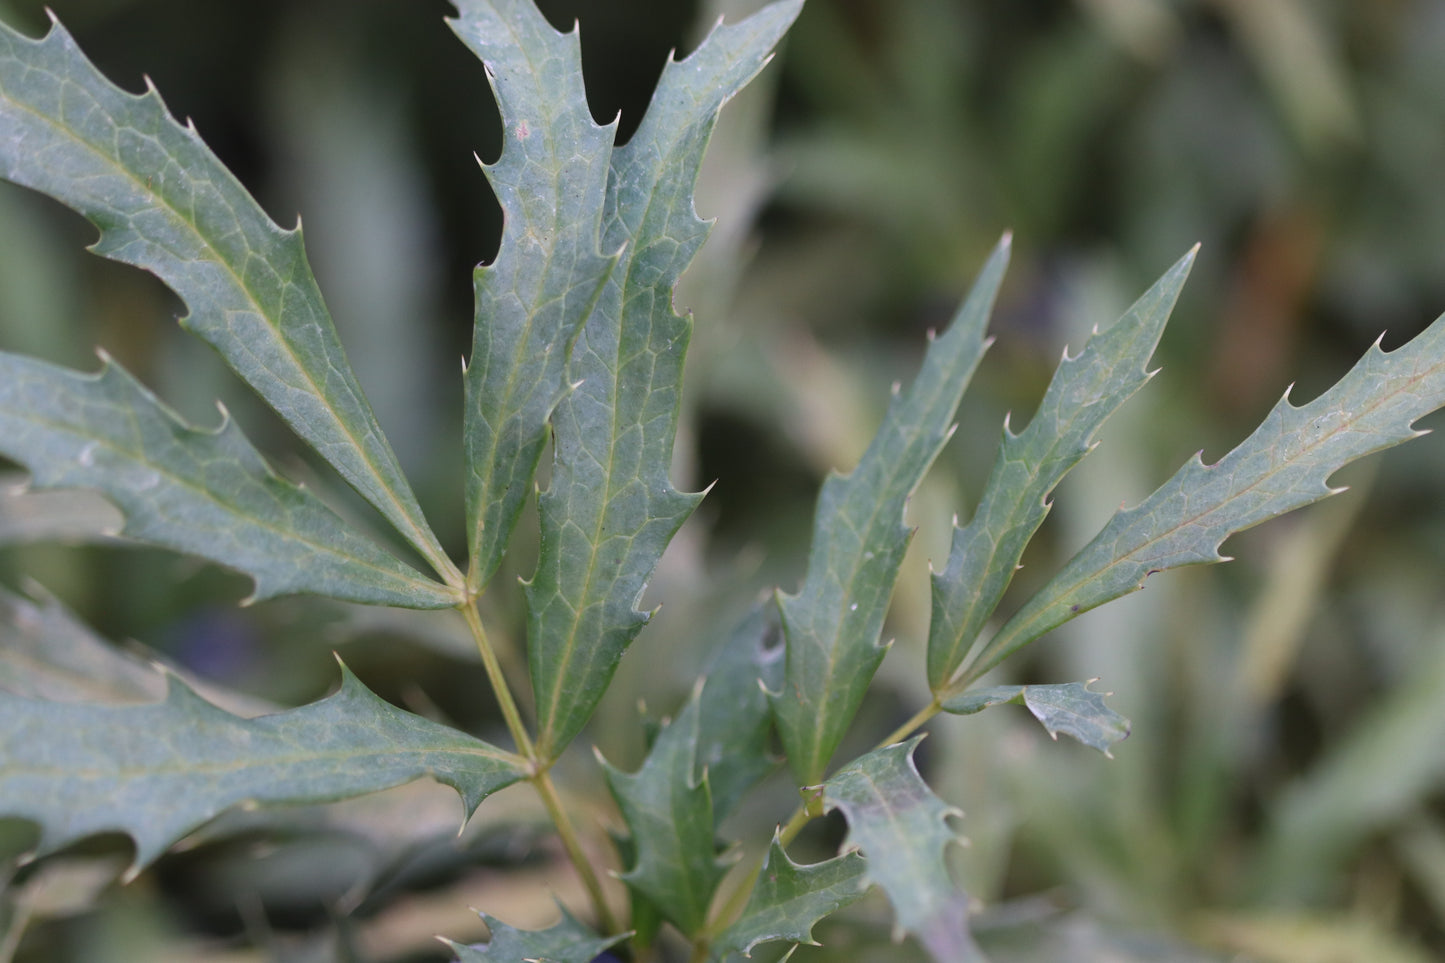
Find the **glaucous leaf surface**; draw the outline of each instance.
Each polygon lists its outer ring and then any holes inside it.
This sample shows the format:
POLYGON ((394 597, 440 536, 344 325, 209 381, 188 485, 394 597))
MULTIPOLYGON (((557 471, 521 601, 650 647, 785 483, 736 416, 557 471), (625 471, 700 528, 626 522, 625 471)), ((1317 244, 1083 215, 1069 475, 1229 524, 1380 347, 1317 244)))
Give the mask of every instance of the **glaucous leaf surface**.
POLYGON ((125 536, 195 555, 247 574, 255 581, 255 600, 290 593, 308 592, 352 601, 420 608, 442 608, 457 604, 455 592, 408 567, 349 526, 314 495, 276 475, 228 417, 215 431, 197 429, 184 423, 119 366, 108 360, 97 375, 86 375, 23 356, 0 352, 0 454, 28 468, 37 487, 94 489, 113 501, 125 516, 125 536))
POLYGON ((472 355, 466 371, 465 443, 467 468, 467 506, 471 555, 469 589, 479 591, 496 570, 525 499, 531 494, 535 472, 548 435, 548 419, 566 389, 566 361, 574 338, 592 311, 617 259, 600 253, 601 227, 615 123, 604 127, 594 123, 584 92, 579 33, 558 34, 529 0, 458 0, 459 16, 450 23, 459 37, 483 61, 504 122, 501 158, 483 169, 503 209, 504 229, 497 259, 475 271, 476 318, 472 355))
POLYGON ((356 796, 428 776, 459 791, 469 815, 485 796, 526 776, 523 760, 463 733, 397 709, 371 693, 343 666, 341 691, 317 703, 253 719, 236 717, 210 704, 173 676, 163 702, 133 706, 52 703, 0 694, 0 815, 28 819, 40 826, 39 854, 45 854, 91 834, 116 830, 132 837, 137 851, 129 875, 137 873, 181 837, 232 806, 322 802, 356 796))
POLYGON ((790 767, 800 786, 816 785, 855 714, 886 649, 878 639, 911 533, 903 521, 907 500, 947 439, 958 404, 987 343, 984 332, 1008 260, 1009 242, 1006 237, 995 250, 948 330, 930 343, 917 379, 907 392, 893 397, 880 430, 850 475, 832 474, 823 484, 816 511, 805 583, 797 595, 778 595, 787 647, 784 685, 770 697, 790 767))
POLYGON ((989 687, 968 691, 944 701, 941 706, 945 711, 960 715, 969 715, 995 705, 1011 704, 1026 706, 1055 740, 1060 732, 1111 756, 1110 747, 1128 736, 1131 723, 1104 703, 1106 693, 1093 692, 1083 683, 989 687))
POLYGON ((684 934, 692 935, 702 928, 713 892, 727 869, 718 860, 712 803, 706 775, 696 777, 699 714, 696 694, 681 713, 658 735, 641 768, 631 775, 604 763, 607 779, 628 827, 633 853, 632 868, 619 877, 631 888, 639 892, 684 934))
POLYGON ((753 948, 763 943, 783 941, 813 945, 812 928, 820 920, 861 897, 866 890, 866 860, 857 853, 849 853, 812 865, 800 865, 792 861, 775 836, 756 885, 739 918, 720 935, 712 947, 713 959, 719 963, 733 963, 750 955, 753 948))
POLYGON ((945 688, 1009 585, 1024 550, 1050 509, 1049 496, 1058 483, 1097 443, 1093 439, 1105 420, 1153 376, 1146 368, 1193 262, 1197 247, 1177 263, 1115 323, 1102 333, 1096 331, 1079 354, 1071 358, 1066 352, 1039 407, 1024 431, 1014 435, 1005 419, 1003 441, 977 510, 967 526, 954 528, 952 546, 946 568, 933 576, 933 602, 928 648, 928 680, 935 693, 945 688))
POLYGON ((190 311, 181 324, 215 346, 231 367, 405 536, 440 573, 456 573, 427 524, 350 367, 305 257, 300 230, 280 230, 203 143, 193 127, 177 124, 153 88, 138 97, 119 89, 97 72, 57 22, 43 39, 32 40, 0 24, 0 176, 51 196, 88 218, 101 231, 94 252, 154 272, 185 301, 190 311))
POLYGON ((920 777, 911 756, 922 736, 867 753, 838 771, 824 785, 824 805, 841 810, 849 825, 845 846, 861 850, 867 861, 867 880, 882 887, 895 908, 895 934, 913 934, 938 963, 962 963, 983 959, 968 929, 968 897, 951 879, 945 856, 948 847, 959 840, 945 820, 962 814, 936 796, 920 777))
POLYGON ((480 914, 491 934, 491 940, 485 944, 468 946, 446 941, 456 954, 459 963, 519 963, 592 963, 610 947, 624 938, 625 934, 609 937, 599 937, 563 909, 561 921, 544 930, 530 931, 514 928, 484 913, 480 914))
POLYGON ((537 571, 528 586, 528 654, 538 718, 538 751, 543 759, 554 758, 585 725, 625 650, 649 617, 634 609, 663 550, 701 497, 676 491, 668 477, 678 416, 682 371, 692 323, 674 312, 671 296, 678 278, 704 240, 708 226, 694 212, 692 194, 703 152, 721 106, 765 65, 769 52, 799 12, 800 0, 780 0, 737 25, 719 25, 686 60, 666 63, 646 116, 628 143, 611 151, 601 250, 622 252, 572 350, 567 376, 573 387, 553 414, 555 457, 551 485, 539 502, 542 539, 537 571))
POLYGON ((1218 547, 1232 534, 1340 491, 1329 486, 1328 477, 1351 461, 1418 436, 1412 423, 1445 404, 1445 317, 1401 347, 1386 353, 1377 342, 1339 382, 1306 405, 1294 407, 1287 391, 1256 431, 1217 463, 1205 464, 1198 453, 1169 480, 1136 507, 1122 510, 997 632, 968 671, 965 681, 978 677, 1016 650, 1082 612, 1139 589, 1149 575, 1178 566, 1226 561, 1218 547))

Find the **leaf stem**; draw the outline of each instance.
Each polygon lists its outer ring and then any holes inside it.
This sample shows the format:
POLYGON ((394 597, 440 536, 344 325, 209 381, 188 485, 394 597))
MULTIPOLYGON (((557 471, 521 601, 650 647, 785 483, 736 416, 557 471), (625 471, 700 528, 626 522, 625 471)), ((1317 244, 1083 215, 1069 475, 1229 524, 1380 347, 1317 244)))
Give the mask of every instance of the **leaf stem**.
MULTIPOLYGON (((705 959, 708 946, 718 935, 740 915, 759 878, 769 850, 765 848, 750 867, 742 883, 733 890, 715 914, 695 945, 694 959, 705 959)), ((777 834, 780 845, 787 846, 812 818, 807 804, 796 809, 786 824, 780 827, 777 834)))
POLYGON ((475 640, 490 683, 498 702, 501 711, 520 754, 536 765, 534 745, 523 721, 494 650, 489 640, 474 601, 468 601, 460 610, 475 640))
POLYGON ((940 698, 936 694, 932 701, 920 710, 912 717, 879 742, 874 750, 880 749, 900 742, 907 738, 938 714, 942 709, 940 698))
POLYGON ((579 837, 567 814, 548 769, 549 763, 538 759, 535 746, 523 721, 495 652, 488 638, 474 601, 459 608, 475 640, 501 711, 521 755, 526 758, 534 773, 529 777, 550 817, 568 855, 590 896, 600 924, 608 936, 619 933, 621 929, 607 902, 599 879, 581 846, 579 837))
POLYGON ((581 847, 579 837, 568 816, 548 770, 544 769, 534 775, 531 780, 551 818, 560 838, 592 901, 603 933, 609 936, 621 933, 622 929, 608 904, 598 876, 581 847))
MULTIPOLYGON (((692 961, 705 960, 709 944, 740 914, 760 875, 767 853, 766 849, 754 862, 743 882, 732 891, 726 901, 713 916, 702 937, 695 945, 692 961)), ((901 742, 920 728, 942 710, 940 699, 936 695, 933 700, 882 740, 875 748, 879 749, 901 742)), ((788 821, 778 830, 778 841, 783 847, 791 842, 813 817, 810 805, 806 804, 796 809, 788 821)))

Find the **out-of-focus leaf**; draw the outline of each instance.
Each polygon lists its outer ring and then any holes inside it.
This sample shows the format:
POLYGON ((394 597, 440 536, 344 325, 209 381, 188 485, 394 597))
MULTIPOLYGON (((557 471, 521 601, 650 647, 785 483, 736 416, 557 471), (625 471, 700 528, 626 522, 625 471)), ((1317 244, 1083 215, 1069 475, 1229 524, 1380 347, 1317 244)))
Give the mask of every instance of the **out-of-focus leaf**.
POLYGON ((984 959, 968 930, 969 899, 951 878, 945 859, 946 849, 958 839, 945 820, 962 814, 939 799, 922 780, 911 758, 920 737, 870 752, 841 769, 823 785, 825 807, 841 809, 848 822, 847 846, 861 850, 867 861, 867 881, 881 885, 895 908, 895 934, 909 933, 915 935, 938 963, 965 963, 984 959))
POLYGON ((0 689, 17 695, 52 701, 151 701, 163 694, 165 686, 161 673, 154 666, 103 641, 52 597, 42 596, 35 602, 0 587, 0 689))
POLYGON ((1297 0, 1218 0, 1216 4, 1241 36, 1257 67, 1272 88, 1280 106, 1305 144, 1316 151, 1338 149, 1341 143, 1357 141, 1361 135, 1360 113, 1347 79, 1347 67, 1341 52, 1331 49, 1330 40, 1311 5, 1297 0))
POLYGON ((441 573, 455 577, 455 570, 430 530, 352 372, 305 257, 300 232, 280 230, 202 142, 193 127, 178 125, 153 89, 137 97, 115 87, 87 61, 69 34, 57 22, 43 39, 32 40, 0 25, 0 176, 51 196, 89 218, 102 232, 94 252, 153 272, 177 292, 191 310, 181 323, 216 347, 229 364, 441 573))
POLYGON ((1337 912, 1328 914, 1211 914, 1199 921, 1199 929, 1206 940, 1248 958, 1278 963, 1319 963, 1323 961, 1367 961, 1371 963, 1427 963, 1435 957, 1400 934, 1392 932, 1377 920, 1337 912))
POLYGON ((628 826, 635 855, 632 866, 620 879, 642 894, 685 934, 692 935, 702 927, 712 895, 726 870, 718 858, 711 798, 706 775, 696 778, 699 713, 696 695, 657 738, 641 768, 631 775, 604 763, 607 779, 628 826))
POLYGON ((707 773, 715 822, 722 822, 748 790, 778 766, 779 762, 770 752, 771 714, 764 688, 775 691, 781 682, 782 646, 769 648, 769 638, 777 632, 776 610, 770 604, 755 608, 733 632, 707 671, 699 702, 699 736, 696 764, 707 773))
POLYGON ((599 937, 563 909, 561 921, 545 930, 527 931, 513 928, 485 914, 480 914, 491 933, 491 940, 487 944, 467 946, 444 940, 457 955, 458 963, 580 963, 591 963, 609 948, 624 938, 625 934, 609 937, 599 937))
POLYGON ((1391 838, 1392 848, 1409 870, 1413 880, 1437 917, 1445 917, 1445 830, 1436 819, 1422 816, 1412 820, 1391 838))
POLYGON ((1256 877, 1262 892, 1271 899, 1295 899, 1319 894, 1319 886, 1334 878, 1333 872, 1367 837, 1406 817, 1445 784, 1445 698, 1445 641, 1436 637, 1423 653, 1421 663, 1311 769, 1283 793, 1275 810, 1256 877))
POLYGON ((775 836, 756 885, 739 918, 724 931, 713 945, 713 959, 722 963, 750 956, 753 948, 767 942, 783 941, 813 945, 812 928, 820 920, 861 897, 866 890, 866 860, 857 853, 847 853, 820 863, 804 866, 793 862, 775 836))
POLYGON ((1218 462, 1207 466, 1198 454, 1135 508, 1122 510, 998 631, 968 670, 963 682, 974 680, 1016 650, 1078 614, 1143 587, 1147 576, 1177 566, 1225 561, 1218 548, 1229 535, 1337 492, 1326 483, 1333 473, 1351 461, 1418 436, 1412 423, 1445 404, 1445 317, 1403 346, 1387 353, 1376 344, 1337 384, 1306 405, 1294 407, 1286 394, 1251 436, 1218 462))
POLYGON ((941 707, 946 711, 960 715, 969 715, 995 705, 1012 704, 1025 706, 1055 739, 1061 732, 1112 757, 1110 747, 1128 736, 1130 729, 1129 721, 1109 707, 1104 700, 1107 693, 1091 692, 1083 682, 1051 685, 1000 686, 968 691, 944 701, 941 707))
POLYGON ((253 577, 256 599, 305 591, 354 601, 422 608, 440 608, 458 604, 455 591, 421 576, 348 526, 318 498, 277 476, 228 418, 213 432, 187 426, 120 367, 109 360, 97 375, 84 375, 37 360, 0 352, 0 453, 30 468, 36 486, 93 488, 104 494, 123 511, 126 536, 205 558, 253 577))
POLYGON ((880 430, 851 474, 833 475, 825 481, 817 505, 807 574, 801 591, 793 596, 779 595, 787 653, 784 684, 770 696, 789 764, 800 786, 816 785, 855 714, 886 650, 878 639, 911 533, 903 521, 907 501, 949 435, 952 419, 973 371, 986 348, 985 329, 1009 257, 1009 241, 1006 237, 996 248, 947 332, 931 341, 918 377, 907 393, 894 395, 880 430))
POLYGON ((0 695, 0 815, 31 819, 41 827, 37 853, 45 854, 93 833, 123 831, 134 839, 137 853, 128 875, 134 875, 179 838, 233 805, 321 802, 363 794, 429 776, 458 790, 468 814, 489 794, 526 776, 524 761, 465 734, 395 708, 370 692, 344 666, 341 691, 318 703, 255 719, 239 719, 210 704, 173 676, 164 702, 124 707, 54 703, 0 695))
POLYGON ((615 123, 602 128, 593 121, 584 91, 579 33, 558 34, 531 2, 458 0, 459 17, 450 23, 458 35, 484 63, 503 118, 503 149, 499 161, 484 168, 505 215, 502 245, 494 263, 475 270, 476 316, 472 355, 466 374, 467 503, 471 557, 468 588, 478 592, 495 571, 533 480, 548 433, 548 419, 564 392, 567 356, 579 329, 588 318, 617 260, 601 254, 599 247, 615 123))
POLYGON ((94 492, 80 490, 68 491, 29 491, 26 475, 19 473, 14 475, 0 474, 0 546, 52 540, 69 542, 113 540, 123 526, 123 515, 110 503, 94 492))
POLYGON ((573 350, 567 375, 575 386, 554 412, 555 462, 550 489, 539 499, 542 539, 538 570, 528 588, 528 653, 539 723, 538 752, 543 759, 554 758, 587 722, 626 648, 648 618, 634 609, 663 550, 700 497, 677 492, 668 478, 690 322, 675 313, 670 299, 677 279, 705 237, 706 225, 693 211, 692 192, 704 147, 722 104, 766 64, 768 53, 800 11, 799 0, 780 0, 739 24, 717 27, 685 61, 668 61, 641 126, 625 146, 612 151, 602 250, 625 249, 573 350))
POLYGON ((935 693, 945 688, 1010 583, 1025 548, 1050 509, 1049 495, 1061 480, 1096 444, 1094 437, 1107 418, 1153 376, 1146 368, 1193 262, 1195 250, 1180 260, 1112 326, 1102 333, 1095 333, 1076 357, 1064 356, 1037 411, 1022 434, 1014 434, 1005 420, 1003 440, 978 509, 966 527, 955 527, 947 567, 933 576, 933 604, 928 647, 928 680, 935 693))

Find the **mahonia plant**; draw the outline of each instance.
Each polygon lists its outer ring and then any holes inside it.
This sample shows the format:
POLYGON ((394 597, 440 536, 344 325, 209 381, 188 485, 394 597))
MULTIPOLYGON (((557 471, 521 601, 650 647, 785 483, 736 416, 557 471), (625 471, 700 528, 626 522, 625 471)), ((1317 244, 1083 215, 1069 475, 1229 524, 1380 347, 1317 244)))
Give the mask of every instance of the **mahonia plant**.
MULTIPOLYGON (((822 484, 805 575, 796 594, 779 593, 738 625, 681 711, 657 735, 636 773, 601 764, 628 834, 615 847, 629 911, 611 907, 550 770, 587 724, 626 650, 650 617, 635 607, 664 549, 702 497, 674 489, 669 477, 691 321, 673 311, 672 290, 708 232, 691 199, 704 149, 721 106, 760 70, 803 4, 779 0, 739 24, 717 26, 690 56, 667 64, 639 130, 624 146, 588 112, 577 32, 558 33, 528 0, 456 0, 455 34, 484 62, 504 126, 504 148, 485 173, 505 213, 500 253, 475 271, 476 327, 465 375, 466 565, 460 568, 441 547, 354 377, 306 259, 300 231, 279 229, 196 135, 171 117, 154 88, 137 97, 108 83, 58 23, 38 41, 0 26, 0 175, 62 201, 99 227, 95 252, 155 273, 186 302, 182 326, 200 337, 397 531, 432 571, 419 572, 272 469, 227 416, 216 430, 188 425, 109 357, 93 375, 0 352, 0 454, 28 469, 33 489, 93 489, 124 513, 124 538, 197 556, 251 576, 254 600, 301 592, 371 605, 458 610, 473 634, 514 745, 505 750, 385 703, 342 666, 340 691, 318 703, 253 718, 232 715, 168 673, 161 700, 117 707, 61 698, 19 658, 0 677, 0 814, 36 823, 39 857, 97 832, 125 832, 135 843, 131 878, 180 839, 231 807, 333 801, 429 776, 458 790, 469 816, 490 793, 523 780, 534 786, 592 899, 592 913, 532 933, 487 917, 490 943, 452 946, 459 960, 587 962, 608 950, 643 956, 667 923, 689 943, 693 961, 740 960, 762 943, 811 943, 814 924, 878 886, 894 906, 896 937, 911 936, 937 961, 982 959, 969 930, 969 902, 946 866, 956 812, 926 786, 912 760, 921 727, 939 712, 967 715, 1003 703, 1024 704, 1046 728, 1106 752, 1129 728, 1087 684, 979 686, 1007 656, 1082 612, 1138 589, 1158 570, 1217 561, 1229 535, 1333 493, 1327 479, 1347 462, 1417 435, 1411 423, 1445 403, 1445 323, 1388 354, 1377 345, 1335 386, 1302 408, 1282 398, 1255 433, 1214 465, 1195 457, 1138 506, 1120 512, 1020 609, 990 632, 994 613, 1060 479, 1088 453, 1103 422, 1152 376, 1147 366, 1194 257, 1180 259, 1123 317, 1063 360, 1026 430, 1005 432, 982 498, 934 579, 925 671, 933 699, 872 751, 838 765, 835 755, 887 650, 880 633, 908 543, 904 506, 948 438, 963 393, 987 346, 986 326, 1010 253, 1003 239, 948 329, 930 340, 917 379, 893 396, 880 430, 855 468, 822 484), (475 604, 498 570, 550 440, 551 480, 537 499, 541 541, 535 573, 526 584, 526 650, 536 718, 520 713, 475 604), (720 856, 719 825, 776 766, 774 732, 802 798, 756 863, 733 868, 720 856), (834 858, 798 865, 786 849, 805 823, 835 809, 847 820, 847 838, 834 858), (774 658, 767 640, 780 632, 785 655, 774 658)), ((83 657, 64 611, 3 592, 0 613, 52 664, 83 657)))

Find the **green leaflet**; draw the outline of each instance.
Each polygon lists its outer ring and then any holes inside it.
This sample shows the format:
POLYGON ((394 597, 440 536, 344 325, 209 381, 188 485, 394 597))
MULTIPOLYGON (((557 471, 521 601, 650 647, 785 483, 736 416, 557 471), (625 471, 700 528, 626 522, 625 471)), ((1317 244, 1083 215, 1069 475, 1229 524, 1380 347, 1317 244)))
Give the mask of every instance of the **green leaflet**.
POLYGON ((315 496, 277 476, 228 418, 213 432, 186 425, 121 368, 108 360, 97 375, 85 375, 36 360, 0 351, 0 453, 28 467, 37 486, 87 488, 102 492, 124 512, 126 536, 202 557, 252 576, 257 600, 287 593, 308 592, 354 601, 422 608, 442 608, 457 604, 454 591, 421 576, 348 526, 315 496))
POLYGON ((657 738, 638 773, 626 774, 603 761, 607 779, 627 824, 635 853, 632 868, 620 877, 629 887, 639 892, 687 936, 702 928, 713 892, 727 869, 718 860, 711 796, 706 775, 695 779, 699 718, 697 695, 657 738))
POLYGON ((1110 747, 1128 736, 1130 729, 1129 721, 1110 708, 1103 700, 1108 693, 1093 692, 1081 683, 1049 685, 1000 686, 968 691, 944 701, 942 707, 946 712, 966 716, 996 705, 1012 704, 1025 706, 1056 740, 1059 733, 1063 733, 1112 757, 1110 747))
POLYGON ((341 691, 315 704, 249 720, 219 710, 172 676, 164 702, 135 706, 106 706, 35 701, 0 693, 0 815, 30 819, 40 826, 39 854, 46 854, 95 832, 121 831, 135 839, 136 855, 128 876, 133 876, 175 841, 233 805, 324 802, 368 793, 428 776, 458 790, 469 815, 485 796, 526 776, 524 761, 460 732, 397 709, 371 693, 344 666, 341 691))
POLYGON ((978 508, 967 527, 955 528, 949 559, 944 571, 933 576, 933 602, 928 649, 928 680, 935 693, 944 689, 1008 587, 1025 547, 1049 511, 1049 495, 1067 472, 1095 446, 1094 436, 1107 418, 1153 376, 1146 368, 1193 262, 1197 246, 1169 270, 1123 317, 1101 334, 1096 331, 1079 354, 1071 359, 1066 352, 1034 417, 1023 432, 1015 436, 1005 420, 1003 441, 978 508))
POLYGON ((568 377, 573 386, 553 414, 555 457, 551 486, 539 501, 542 540, 537 571, 528 587, 528 653, 539 723, 538 752, 544 760, 554 758, 582 728, 605 689, 623 653, 649 616, 634 609, 662 552, 701 496, 678 493, 668 478, 690 322, 674 313, 671 298, 676 281, 702 242, 708 226, 693 211, 692 192, 703 151, 721 105, 764 65, 767 55, 800 10, 801 0, 781 0, 735 26, 718 26, 686 60, 666 64, 648 112, 630 142, 611 153, 602 249, 624 250, 570 356, 568 377))
POLYGON ((1445 404, 1445 321, 1442 317, 1403 347, 1387 353, 1376 344, 1337 384, 1306 405, 1293 407, 1287 392, 1252 435, 1217 463, 1207 466, 1198 454, 1137 507, 1120 511, 990 641, 960 683, 966 685, 1024 645, 1084 611, 1141 588, 1147 576, 1176 566, 1227 561, 1217 550, 1227 536, 1337 492, 1327 484, 1329 476, 1351 461, 1418 436, 1411 424, 1445 404))
POLYGON ((496 262, 475 270, 476 313, 472 357, 466 371, 465 434, 470 551, 469 590, 479 592, 496 570, 533 479, 547 436, 549 415, 564 393, 567 355, 576 334, 589 315, 617 259, 598 252, 615 123, 603 128, 593 122, 583 87, 579 33, 557 34, 529 0, 456 0, 461 15, 451 27, 484 63, 504 121, 501 159, 484 169, 503 209, 505 226, 496 262))
POLYGON ((732 963, 740 957, 748 957, 754 947, 767 942, 784 941, 817 945, 812 938, 812 927, 820 920, 861 897, 866 889, 866 861, 858 853, 847 853, 814 865, 801 866, 790 859, 775 835, 758 881, 740 917, 719 936, 712 949, 714 961, 732 963))
POLYGON ((816 510, 811 551, 804 585, 797 596, 779 595, 787 651, 785 680, 781 690, 770 695, 788 761, 800 786, 818 784, 887 649, 878 639, 911 532, 902 524, 907 500, 947 439, 954 414, 973 371, 986 348, 985 328, 1008 261, 1009 243, 1006 237, 994 251, 948 331, 930 343, 919 375, 906 394, 893 397, 881 428, 851 475, 831 475, 823 485, 816 510))
POLYGON ((491 939, 486 945, 466 946, 444 940, 456 954, 459 963, 570 963, 591 963, 610 947, 624 939, 626 934, 609 937, 599 937, 569 914, 564 907, 561 920, 546 930, 526 931, 511 927, 485 914, 480 914, 491 932, 491 939))
POLYGON ((215 346, 233 369, 405 536, 440 573, 456 578, 455 570, 432 534, 350 368, 305 257, 300 232, 280 230, 201 141, 193 127, 176 124, 153 88, 139 97, 116 88, 92 67, 58 22, 42 40, 31 40, 0 24, 0 176, 51 196, 89 218, 102 232, 94 252, 149 270, 166 282, 190 307, 182 324, 215 346))
POLYGON ((770 605, 756 607, 733 632, 705 673, 705 680, 699 700, 699 740, 697 750, 697 766, 706 772, 712 797, 715 824, 727 817, 748 790, 779 766, 779 762, 770 751, 772 720, 765 689, 776 690, 782 681, 781 646, 769 649, 769 641, 777 632, 776 610, 770 605))
POLYGON ((922 736, 865 754, 838 771, 824 785, 824 805, 829 809, 841 809, 848 822, 847 846, 861 850, 867 861, 867 878, 883 887, 895 909, 895 934, 906 932, 915 935, 938 963, 964 963, 982 958, 968 930, 968 899, 952 880, 944 857, 947 847, 958 840, 945 818, 962 814, 939 799, 920 778, 911 756, 922 736))

